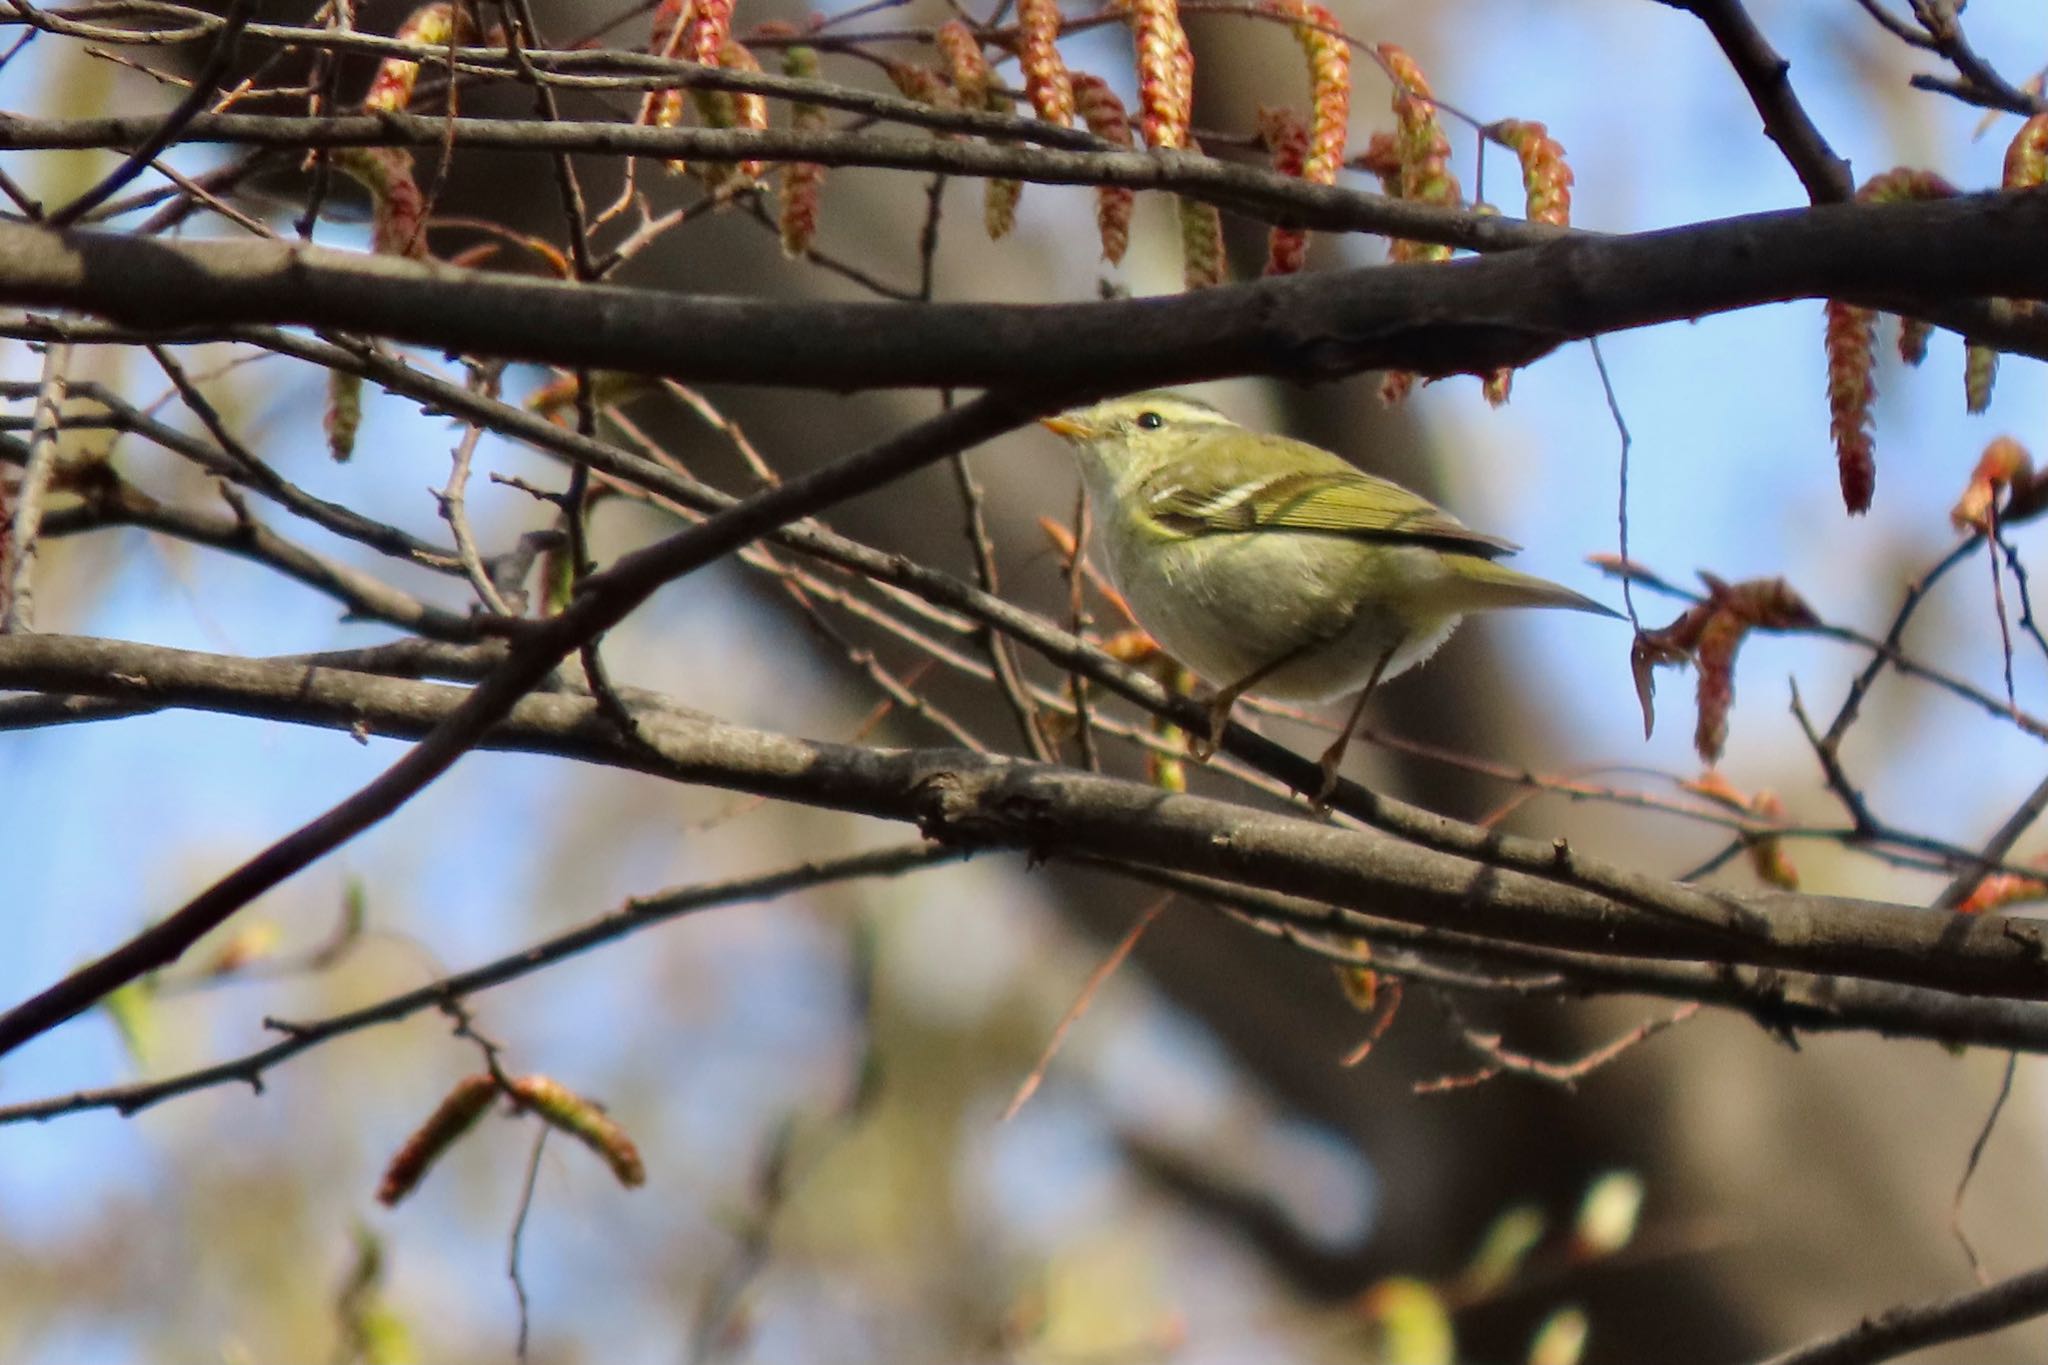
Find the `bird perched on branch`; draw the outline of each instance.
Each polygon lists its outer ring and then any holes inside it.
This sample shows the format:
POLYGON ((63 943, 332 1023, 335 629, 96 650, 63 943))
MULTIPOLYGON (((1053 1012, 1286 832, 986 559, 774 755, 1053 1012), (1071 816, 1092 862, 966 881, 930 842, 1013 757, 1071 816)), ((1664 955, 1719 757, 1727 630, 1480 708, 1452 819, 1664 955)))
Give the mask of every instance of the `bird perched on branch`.
POLYGON ((1043 418, 1042 424, 1071 443, 1086 485, 1108 574, 1142 627, 1169 653, 1220 688, 1211 705, 1211 734, 1197 744, 1199 757, 1214 750, 1237 698, 1253 691, 1278 700, 1315 703, 1360 693, 1345 728, 1323 756, 1319 805, 1331 794, 1348 740, 1377 684, 1430 657, 1468 612, 1509 607, 1564 608, 1614 616, 1618 613, 1570 589, 1497 563, 1517 546, 1471 529, 1424 498, 1306 442, 1246 429, 1203 402, 1176 393, 1150 391, 1043 418))

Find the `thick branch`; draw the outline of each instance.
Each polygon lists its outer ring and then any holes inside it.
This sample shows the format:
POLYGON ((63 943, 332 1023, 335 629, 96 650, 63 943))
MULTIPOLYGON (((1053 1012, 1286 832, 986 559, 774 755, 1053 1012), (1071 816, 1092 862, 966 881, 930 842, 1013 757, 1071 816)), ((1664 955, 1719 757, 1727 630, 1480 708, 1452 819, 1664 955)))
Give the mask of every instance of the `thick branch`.
MULTIPOLYGON (((2048 999, 2048 970, 2040 926, 2022 918, 1947 915, 1909 907, 1818 895, 1693 894, 1690 915, 1642 911, 1602 893, 1361 832, 1087 773, 951 750, 881 750, 802 740, 649 706, 638 727, 659 754, 623 742, 591 699, 529 694, 482 741, 491 746, 586 758, 674 778, 916 824, 938 839, 1174 870, 1285 893, 1328 907, 1316 928, 1345 933, 1352 913, 1472 935, 1581 952, 1771 966, 2018 999, 2048 999)), ((0 685, 181 705, 412 737, 428 732, 474 695, 468 690, 283 662, 248 660, 111 641, 55 636, 0 639, 0 685)))
MULTIPOLYGON (((24 225, 0 224, 0 302, 67 308, 189 335, 253 322, 357 330, 455 352, 726 382, 846 389, 890 385, 1063 389, 1078 393, 1253 373, 1319 379, 1388 366, 1441 374, 1525 364, 1570 339, 1807 296, 1939 307, 1972 296, 2048 298, 2048 260, 2035 248, 2048 229, 2048 193, 2020 193, 1925 203, 1823 206, 1618 237, 1576 236, 1478 259, 1289 277, 1171 297, 1055 305, 925 304, 754 301, 535 280, 273 242, 158 242, 99 232, 56 233, 24 225)), ((2048 357, 2048 332, 2023 319, 2000 344, 2048 357)))

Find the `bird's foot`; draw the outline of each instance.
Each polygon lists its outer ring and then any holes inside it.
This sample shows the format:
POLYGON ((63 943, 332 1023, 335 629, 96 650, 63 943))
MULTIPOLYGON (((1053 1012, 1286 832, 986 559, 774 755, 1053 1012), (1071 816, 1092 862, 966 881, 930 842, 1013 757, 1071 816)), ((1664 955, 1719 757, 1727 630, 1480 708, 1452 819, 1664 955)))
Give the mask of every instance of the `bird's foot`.
POLYGON ((1236 691, 1227 691, 1214 698, 1209 707, 1207 733, 1189 733, 1188 755, 1197 762, 1207 763, 1219 748, 1230 721, 1231 712, 1238 695, 1236 691))

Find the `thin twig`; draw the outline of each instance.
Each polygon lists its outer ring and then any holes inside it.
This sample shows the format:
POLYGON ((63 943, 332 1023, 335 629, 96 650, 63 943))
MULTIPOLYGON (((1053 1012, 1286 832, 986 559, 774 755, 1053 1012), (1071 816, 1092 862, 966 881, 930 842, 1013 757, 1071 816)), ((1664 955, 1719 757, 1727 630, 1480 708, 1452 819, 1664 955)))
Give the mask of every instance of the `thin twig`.
POLYGON ((1037 1091, 1070 1030, 1088 1011, 1103 986, 1129 956, 1145 933, 1173 900, 1173 892, 1161 896, 1145 909, 1104 959, 1091 973, 1054 1029, 1041 1053, 1001 1115, 1001 1122, 1011 1121, 1037 1091))
POLYGON ((1965 1195, 2004 1107, 2011 1094, 2019 1057, 2016 1051, 2007 1054, 1998 1091, 1973 1142, 1951 1203, 1950 1228, 1965 1254, 1973 1273, 1981 1284, 1988 1285, 1989 1280, 1974 1245, 1968 1236, 1962 1220, 1962 1208, 1965 1195))
POLYGON ((515 1299, 517 1322, 515 1358, 523 1363, 528 1357, 530 1324, 529 1297, 522 1270, 521 1260, 524 1230, 533 1204, 542 1159, 550 1129, 548 1123, 535 1124, 536 1133, 526 1167, 508 1246, 507 1273, 515 1299))
POLYGON ((809 888, 864 877, 901 875, 963 859, 967 852, 919 842, 833 859, 800 862, 769 873, 683 888, 629 900, 619 910, 485 964, 351 1011, 314 1021, 294 1023, 282 1040, 239 1057, 171 1076, 0 1107, 0 1126, 97 1109, 131 1115, 171 1098, 222 1085, 243 1084, 260 1093, 269 1070, 317 1045, 371 1027, 399 1021, 534 973, 574 955, 678 917, 722 906, 770 899, 809 888))
POLYGON ((23 476, 16 492, 5 543, 0 546, 0 635, 30 629, 33 621, 32 582, 45 500, 55 471, 72 350, 68 342, 56 342, 45 347, 23 476))
POLYGON ((2043 1266, 1971 1291, 1914 1305, 1897 1306, 1867 1316, 1853 1328, 1770 1359, 1765 1365, 1873 1365, 1937 1344, 1980 1335, 2048 1313, 2048 1266, 2043 1266))

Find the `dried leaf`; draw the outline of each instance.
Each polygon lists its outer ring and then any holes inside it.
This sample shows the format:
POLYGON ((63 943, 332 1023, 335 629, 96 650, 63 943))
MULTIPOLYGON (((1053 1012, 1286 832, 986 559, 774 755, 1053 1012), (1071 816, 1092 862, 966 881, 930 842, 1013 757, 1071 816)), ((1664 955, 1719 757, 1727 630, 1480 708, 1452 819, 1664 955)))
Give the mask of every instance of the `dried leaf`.
POLYGON ((1648 736, 1651 725, 1652 670, 1654 666, 1691 660, 1698 674, 1695 747, 1702 760, 1711 766, 1723 751, 1734 694, 1734 660, 1744 637, 1752 629, 1778 630, 1806 627, 1819 623, 1811 610, 1782 578, 1748 580, 1732 585, 1702 572, 1709 595, 1662 630, 1640 632, 1633 645, 1631 661, 1648 736))
POLYGON ((1958 531, 1991 533, 1995 519, 2007 522, 2024 518, 2013 514, 2013 504, 2022 503, 2024 516, 2036 515, 2041 509, 2043 481, 2037 478, 2028 450, 2011 436, 2000 435, 1987 444, 1962 495, 1949 516, 1958 531), (1998 509, 1998 496, 2009 489, 2012 495, 2004 512, 1998 509))

